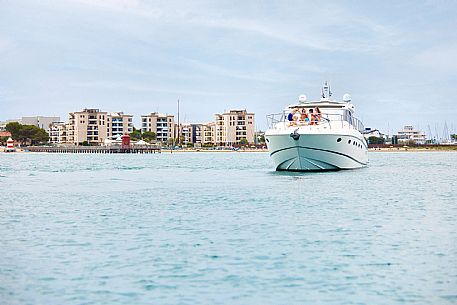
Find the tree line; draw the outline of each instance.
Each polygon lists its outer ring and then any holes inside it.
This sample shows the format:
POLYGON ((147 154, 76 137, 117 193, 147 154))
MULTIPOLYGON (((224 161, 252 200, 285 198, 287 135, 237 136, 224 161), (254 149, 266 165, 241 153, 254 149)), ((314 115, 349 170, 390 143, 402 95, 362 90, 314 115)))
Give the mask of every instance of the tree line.
POLYGON ((21 144, 25 144, 29 143, 33 145, 48 142, 49 138, 48 133, 43 129, 33 125, 23 125, 17 122, 10 122, 5 127, 7 131, 11 133, 13 139, 21 143, 21 144))
POLYGON ((141 131, 137 129, 133 129, 135 130, 131 133, 130 134, 130 138, 135 141, 142 140, 146 141, 147 142, 152 142, 156 140, 156 133, 154 132, 144 131, 146 132, 141 132, 141 131))

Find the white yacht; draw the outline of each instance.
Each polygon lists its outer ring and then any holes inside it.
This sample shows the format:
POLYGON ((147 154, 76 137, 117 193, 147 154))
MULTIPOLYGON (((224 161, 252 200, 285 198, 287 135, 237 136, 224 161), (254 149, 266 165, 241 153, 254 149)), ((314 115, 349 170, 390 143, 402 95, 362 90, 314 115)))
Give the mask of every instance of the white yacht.
POLYGON ((332 94, 328 82, 324 82, 321 92, 321 99, 317 101, 308 101, 305 95, 300 95, 298 103, 290 105, 281 113, 267 116, 269 127, 265 134, 267 147, 278 171, 315 171, 330 170, 353 169, 367 166, 368 160, 368 146, 363 134, 364 129, 363 125, 355 116, 355 108, 348 93, 344 95, 342 101, 331 100, 332 94), (316 111, 321 113, 316 115, 316 111))

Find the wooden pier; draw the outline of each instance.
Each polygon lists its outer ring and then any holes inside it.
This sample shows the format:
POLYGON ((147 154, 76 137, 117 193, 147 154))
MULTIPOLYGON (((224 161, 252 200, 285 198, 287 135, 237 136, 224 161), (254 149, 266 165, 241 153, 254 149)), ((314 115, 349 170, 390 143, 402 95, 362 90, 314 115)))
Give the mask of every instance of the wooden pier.
POLYGON ((39 146, 31 146, 24 148, 24 150, 32 152, 61 153, 81 153, 104 154, 116 154, 120 153, 137 154, 142 154, 161 153, 161 148, 156 146, 135 147, 135 146, 126 147, 116 146, 71 146, 61 147, 39 146))

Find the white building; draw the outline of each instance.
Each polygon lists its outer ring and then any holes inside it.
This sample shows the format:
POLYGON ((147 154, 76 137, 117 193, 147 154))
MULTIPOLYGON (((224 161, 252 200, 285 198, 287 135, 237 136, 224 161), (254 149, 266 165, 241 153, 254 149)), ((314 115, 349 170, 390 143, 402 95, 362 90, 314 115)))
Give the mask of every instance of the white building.
POLYGON ((365 139, 368 140, 369 137, 373 137, 382 138, 386 139, 386 135, 382 133, 377 129, 373 129, 369 127, 366 127, 363 134, 365 139))
POLYGON ((114 112, 108 114, 108 138, 115 139, 125 134, 129 134, 133 132, 133 128, 132 115, 125 114, 122 112, 114 112))
POLYGON ((406 144, 412 143, 415 144, 425 144, 426 142, 426 133, 419 130, 413 129, 415 128, 411 125, 405 125, 403 129, 403 130, 398 131, 397 135, 398 141, 399 143, 406 144))
POLYGON ((52 122, 47 130, 49 137, 49 142, 52 143, 58 144, 62 144, 67 142, 67 134, 66 136, 67 124, 64 122, 52 122))

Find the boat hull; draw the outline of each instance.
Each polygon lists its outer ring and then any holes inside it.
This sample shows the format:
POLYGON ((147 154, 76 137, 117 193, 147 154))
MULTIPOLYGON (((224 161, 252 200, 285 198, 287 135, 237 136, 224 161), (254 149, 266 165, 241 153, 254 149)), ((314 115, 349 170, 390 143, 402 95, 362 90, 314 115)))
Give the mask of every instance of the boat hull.
POLYGON ((326 171, 331 170, 354 169, 367 166, 368 160, 367 145, 362 135, 358 132, 337 133, 333 134, 301 133, 296 130, 294 132, 270 133, 266 133, 266 139, 269 152, 276 166, 276 170, 281 171, 326 171))

